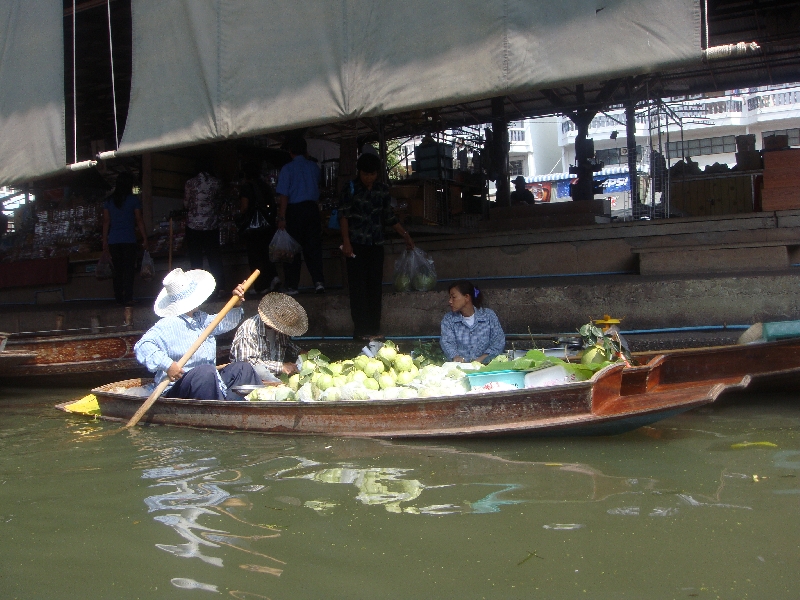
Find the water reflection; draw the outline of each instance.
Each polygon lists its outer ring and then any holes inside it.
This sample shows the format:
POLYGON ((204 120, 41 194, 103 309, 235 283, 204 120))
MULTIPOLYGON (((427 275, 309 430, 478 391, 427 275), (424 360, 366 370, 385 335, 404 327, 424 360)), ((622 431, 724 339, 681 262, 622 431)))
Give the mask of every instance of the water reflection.
MULTIPOLYGON (((471 515, 484 518, 534 506, 543 514, 536 527, 550 536, 589 536, 614 524, 598 524, 602 516, 614 522, 679 519, 690 512, 753 511, 748 502, 730 501, 727 497, 739 498, 740 485, 754 483, 754 475, 730 468, 729 458, 721 468, 705 464, 707 478, 693 478, 695 487, 675 489, 655 478, 632 472, 625 475, 606 475, 610 463, 597 461, 600 468, 581 462, 567 463, 506 458, 497 454, 443 446, 427 446, 366 440, 326 442, 326 447, 316 440, 269 442, 255 455, 233 454, 232 444, 191 446, 185 442, 149 432, 131 438, 146 457, 136 465, 150 489, 144 503, 156 522, 169 528, 173 538, 158 541, 155 548, 176 558, 193 559, 224 571, 207 570, 201 579, 196 570, 175 573, 171 584, 177 588, 225 593, 238 598, 262 598, 260 585, 247 589, 227 589, 223 582, 237 579, 233 571, 262 575, 277 582, 292 562, 298 574, 308 567, 306 555, 295 545, 303 541, 314 554, 313 537, 286 539, 287 528, 298 536, 312 530, 321 535, 310 519, 335 519, 334 529, 351 525, 360 511, 376 509, 390 518, 449 519, 471 515)), ((800 452, 759 449, 750 452, 770 452, 775 468, 800 469, 800 452)), ((632 461, 628 470, 641 468, 641 464, 632 461)), ((797 493, 789 489, 775 493, 797 493)), ((338 537, 329 531, 324 536, 338 537)))
MULTIPOLYGON (((217 567, 226 566, 221 550, 229 548, 249 555, 248 560, 261 560, 267 562, 258 564, 247 563, 238 565, 243 570, 279 577, 283 571, 284 561, 263 552, 264 540, 272 540, 282 534, 276 525, 251 523, 237 515, 253 506, 238 492, 256 493, 264 489, 265 485, 255 484, 237 468, 224 467, 216 457, 202 457, 187 461, 186 456, 203 452, 180 445, 170 445, 159 439, 157 435, 132 435, 135 444, 143 451, 148 451, 152 454, 137 466, 142 469, 142 479, 151 480, 150 488, 164 489, 144 499, 150 513, 156 512, 155 521, 171 528, 185 543, 156 543, 156 548, 179 558, 198 559, 204 563, 217 567), (213 527, 203 524, 201 520, 213 520, 220 522, 223 518, 237 526, 246 526, 246 531, 234 533, 228 528, 213 527)), ((178 588, 219 592, 217 585, 182 577, 171 578, 172 585, 178 588)), ((265 597, 232 589, 231 594, 235 597, 265 597)))

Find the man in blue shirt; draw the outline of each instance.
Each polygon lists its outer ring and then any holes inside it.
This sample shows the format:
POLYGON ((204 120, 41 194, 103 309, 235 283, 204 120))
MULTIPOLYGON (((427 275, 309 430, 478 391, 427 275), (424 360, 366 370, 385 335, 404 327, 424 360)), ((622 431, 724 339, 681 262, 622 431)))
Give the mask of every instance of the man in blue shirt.
MULTIPOLYGON (((307 146, 305 139, 300 136, 289 140, 287 144, 292 160, 281 168, 276 189, 278 197, 278 228, 286 230, 302 247, 302 253, 317 293, 325 293, 322 258, 322 232, 321 219, 318 205, 320 170, 317 164, 305 157, 307 146)), ((289 295, 297 294, 301 268, 301 258, 299 253, 292 262, 284 266, 285 293, 289 295)))

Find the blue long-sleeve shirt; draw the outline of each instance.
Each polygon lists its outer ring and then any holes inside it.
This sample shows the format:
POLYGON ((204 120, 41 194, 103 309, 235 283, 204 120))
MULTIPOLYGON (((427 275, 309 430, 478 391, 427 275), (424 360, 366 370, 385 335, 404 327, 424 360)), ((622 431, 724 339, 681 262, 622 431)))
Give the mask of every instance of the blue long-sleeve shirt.
POLYGON ((449 312, 442 318, 440 344, 443 351, 448 360, 452 360, 456 356, 460 356, 466 361, 473 361, 484 354, 488 355, 489 361, 504 351, 505 347, 505 336, 496 314, 489 308, 475 308, 475 318, 472 328, 468 327, 461 312, 449 312))
MULTIPOLYGON (((198 310, 190 317, 183 315, 162 318, 150 328, 134 346, 134 350, 137 360, 151 372, 155 374, 156 385, 167 377, 167 370, 173 362, 177 362, 184 354, 216 316, 198 310)), ((207 364, 216 365, 216 337, 235 328, 243 316, 243 309, 238 307, 230 310, 210 335, 187 362, 183 368, 186 372, 199 365, 207 364)), ((219 388, 224 392, 226 388, 217 374, 219 388)))

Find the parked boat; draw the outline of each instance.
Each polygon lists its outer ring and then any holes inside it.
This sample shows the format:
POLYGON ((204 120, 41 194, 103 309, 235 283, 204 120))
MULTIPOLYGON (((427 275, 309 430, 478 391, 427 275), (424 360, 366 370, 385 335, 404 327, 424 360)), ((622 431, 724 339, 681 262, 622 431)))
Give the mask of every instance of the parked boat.
MULTIPOLYGON (((617 363, 602 369, 589 380, 548 387, 447 397, 400 400, 314 402, 258 402, 160 398, 142 420, 146 423, 275 433, 394 438, 469 436, 595 434, 621 433, 715 401, 724 393, 746 389, 753 384, 796 385, 800 380, 800 339, 783 341, 674 351, 649 356, 646 365, 630 367, 617 363)), ((101 419, 128 421, 145 399, 124 393, 127 389, 144 385, 149 381, 137 378, 104 385, 91 391, 97 398, 101 419)), ((70 402, 57 406, 66 411, 70 402)))
POLYGON ((136 360, 133 351, 133 346, 142 335, 142 331, 123 331, 69 335, 57 334, 21 336, 9 335, 6 344, 6 349, 3 353, 19 357, 25 355, 25 360, 0 359, 0 376, 5 380, 13 378, 53 377, 57 376, 62 379, 72 376, 82 376, 113 372, 129 376, 142 375, 147 373, 136 360))

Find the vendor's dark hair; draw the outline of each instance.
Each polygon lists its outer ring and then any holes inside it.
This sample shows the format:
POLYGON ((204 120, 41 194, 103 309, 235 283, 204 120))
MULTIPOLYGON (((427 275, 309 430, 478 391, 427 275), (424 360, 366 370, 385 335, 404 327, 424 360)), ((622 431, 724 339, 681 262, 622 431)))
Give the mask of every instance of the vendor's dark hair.
POLYGON ((460 280, 452 283, 448 288, 448 292, 455 288, 463 295, 471 296, 473 305, 477 308, 481 308, 483 301, 483 295, 481 291, 470 282, 465 280, 460 280))
POLYGON ((113 201, 116 208, 121 208, 128 196, 132 195, 134 179, 131 173, 127 172, 122 172, 117 177, 114 190, 112 196, 113 201))
POLYGON ((358 158, 356 167, 358 171, 365 173, 375 173, 379 172, 381 165, 380 157, 370 153, 362 153, 360 157, 358 158))
POLYGON ((284 148, 294 155, 300 156, 304 156, 307 152, 307 143, 304 137, 298 136, 294 136, 286 140, 284 144, 284 148))

